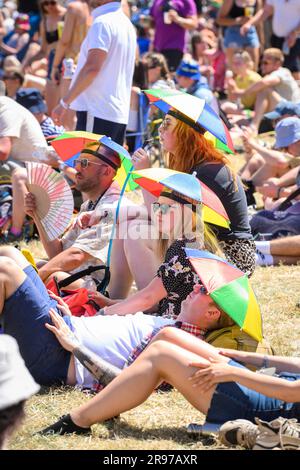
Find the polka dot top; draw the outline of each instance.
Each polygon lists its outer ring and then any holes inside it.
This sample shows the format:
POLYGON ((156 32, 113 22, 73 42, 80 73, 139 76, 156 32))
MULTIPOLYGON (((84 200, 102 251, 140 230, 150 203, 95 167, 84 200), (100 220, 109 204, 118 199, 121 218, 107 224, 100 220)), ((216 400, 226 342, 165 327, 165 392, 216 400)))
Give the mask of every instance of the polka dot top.
POLYGON ((194 240, 180 239, 173 242, 171 246, 168 248, 164 262, 158 269, 157 276, 161 279, 168 294, 159 303, 158 315, 170 318, 176 318, 180 312, 182 302, 193 290, 194 285, 200 283, 199 277, 194 271, 189 261, 186 257, 184 249, 185 247, 201 249, 199 243, 194 240))

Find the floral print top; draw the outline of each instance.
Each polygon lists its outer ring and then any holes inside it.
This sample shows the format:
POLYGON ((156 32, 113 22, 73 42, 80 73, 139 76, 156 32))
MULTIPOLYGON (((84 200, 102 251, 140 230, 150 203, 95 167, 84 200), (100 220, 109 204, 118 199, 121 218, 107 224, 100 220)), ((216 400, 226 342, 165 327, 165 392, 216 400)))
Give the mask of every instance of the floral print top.
POLYGON ((167 292, 167 296, 161 300, 159 304, 158 315, 170 318, 176 318, 180 312, 182 302, 193 290, 194 285, 200 283, 200 278, 194 271, 189 261, 186 256, 184 249, 186 247, 200 249, 200 245, 194 240, 181 239, 173 242, 167 251, 164 262, 158 269, 157 275, 162 281, 167 292))

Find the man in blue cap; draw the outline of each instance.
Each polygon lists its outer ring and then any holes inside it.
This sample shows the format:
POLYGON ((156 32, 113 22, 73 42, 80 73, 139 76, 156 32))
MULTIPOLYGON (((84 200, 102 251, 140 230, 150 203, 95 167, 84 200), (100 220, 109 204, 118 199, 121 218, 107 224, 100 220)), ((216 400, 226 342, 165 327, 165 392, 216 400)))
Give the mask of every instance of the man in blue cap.
POLYGON ((210 89, 208 85, 207 79, 201 75, 199 66, 196 61, 185 61, 183 60, 180 64, 176 71, 176 77, 179 87, 184 90, 188 93, 199 98, 204 99, 219 115, 219 109, 217 101, 215 97, 210 89))
POLYGON ((249 198, 249 205, 255 202, 253 198, 253 192, 257 190, 264 195, 277 199, 288 195, 290 191, 284 192, 280 186, 273 196, 265 192, 265 187, 276 178, 280 177, 292 169, 300 167, 300 120, 297 116, 285 118, 279 121, 275 128, 275 133, 276 139, 274 149, 269 149, 259 144, 253 136, 245 128, 244 136, 248 144, 255 152, 247 164, 243 171, 242 177, 244 182, 248 187, 247 194, 249 198))
POLYGON ((39 90, 34 88, 23 88, 18 91, 16 95, 16 101, 30 111, 35 117, 39 123, 41 127, 44 137, 47 138, 51 136, 56 136, 62 134, 64 131, 64 127, 55 125, 51 117, 47 116, 47 107, 45 102, 39 90))
POLYGON ((300 118, 300 103, 296 103, 289 101, 281 101, 275 108, 273 111, 265 114, 264 117, 268 119, 273 121, 274 126, 275 128, 276 123, 280 120, 290 116, 295 116, 300 118))

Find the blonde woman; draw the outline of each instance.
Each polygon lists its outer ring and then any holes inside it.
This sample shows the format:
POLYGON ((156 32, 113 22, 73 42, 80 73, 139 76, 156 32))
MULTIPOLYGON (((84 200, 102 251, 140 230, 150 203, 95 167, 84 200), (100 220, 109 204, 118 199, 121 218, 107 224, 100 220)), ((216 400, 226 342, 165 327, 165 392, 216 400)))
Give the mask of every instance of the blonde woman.
MULTIPOLYGON (((248 217, 246 196, 240 180, 236 174, 229 159, 221 152, 215 148, 211 142, 204 137, 205 130, 175 110, 170 110, 166 116, 159 130, 160 138, 165 161, 168 168, 192 174, 193 173, 214 192, 221 200, 230 219, 230 229, 212 226, 214 232, 227 259, 249 275, 253 273, 255 266, 255 247, 252 237, 248 217)), ((133 156, 135 168, 145 168, 150 165, 146 152, 142 149, 138 149, 133 156)))
MULTIPOLYGON (((145 280, 149 279, 149 283, 136 294, 123 301, 108 299, 99 294, 95 295, 94 299, 100 306, 107 305, 105 315, 123 315, 151 309, 159 315, 176 318, 180 311, 181 303, 193 290, 194 285, 200 282, 198 275, 194 272, 185 254, 184 247, 190 247, 206 249, 211 252, 221 254, 214 236, 202 222, 200 204, 181 194, 165 188, 156 202, 153 203, 154 226, 149 226, 150 233, 147 243, 152 243, 152 252, 147 254, 152 261, 149 266, 145 261, 145 254, 142 260, 143 253, 136 246, 135 253, 135 258, 140 270, 146 271, 145 280)), ((112 264, 112 278, 115 274, 120 278, 120 270, 124 269, 124 264, 115 268, 112 264)), ((132 251, 137 244, 147 246, 144 240, 132 240, 132 251)), ((128 252, 128 246, 125 242, 125 251, 128 252)), ((115 255, 120 256, 117 250, 115 255)), ((121 279, 125 283, 123 275, 121 279)), ((128 240, 119 240, 123 242, 128 240)))
POLYGON ((246 50, 241 52, 238 52, 233 55, 232 64, 232 69, 234 77, 227 81, 227 92, 229 101, 226 101, 222 106, 222 110, 227 114, 234 114, 245 115, 244 109, 253 110, 256 99, 256 93, 250 93, 241 97, 239 105, 235 102, 238 101, 231 96, 231 90, 235 91, 236 87, 241 90, 244 90, 253 84, 256 83, 262 79, 261 75, 254 71, 254 65, 250 55, 246 50))

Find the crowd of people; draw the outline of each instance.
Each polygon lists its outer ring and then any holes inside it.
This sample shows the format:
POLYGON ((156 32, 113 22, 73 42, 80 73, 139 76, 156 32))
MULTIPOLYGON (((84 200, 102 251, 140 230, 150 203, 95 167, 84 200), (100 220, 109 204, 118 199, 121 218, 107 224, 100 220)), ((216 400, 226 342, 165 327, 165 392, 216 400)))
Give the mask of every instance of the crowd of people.
POLYGON ((261 315, 249 281, 257 265, 298 264, 300 257, 300 0, 224 0, 219 2, 195 0, 13 0, 0 2, 0 413, 0 447, 5 447, 8 437, 23 415, 24 402, 42 386, 67 385, 97 391, 97 395, 39 432, 43 434, 88 434, 93 424, 107 420, 144 402, 164 382, 176 388, 209 422, 221 426, 219 436, 224 445, 242 445, 247 448, 300 448, 300 429, 295 420, 300 419, 300 359, 277 356, 261 330, 261 315), (28 191, 27 161, 51 167, 64 176, 76 200, 74 218, 60 238, 50 238, 37 207, 39 194, 28 191), (26 250, 22 252, 18 243, 36 236, 46 253, 45 259, 36 259, 26 250), (221 284, 231 294, 224 303, 213 291, 221 284), (123 194, 130 174, 134 192, 123 194), (66 141, 62 151, 55 146, 58 139, 66 141), (18 374, 24 378, 23 393, 18 393, 20 380, 18 374), (232 281, 242 279, 239 289, 232 289, 232 281), (76 139, 76 146, 71 158, 65 158, 76 139), (202 260, 214 260, 217 264, 203 265, 202 260), (128 174, 125 184, 120 177, 122 171, 128 174), (28 236, 28 223, 34 228, 28 236), (246 311, 243 303, 249 297, 246 311))

